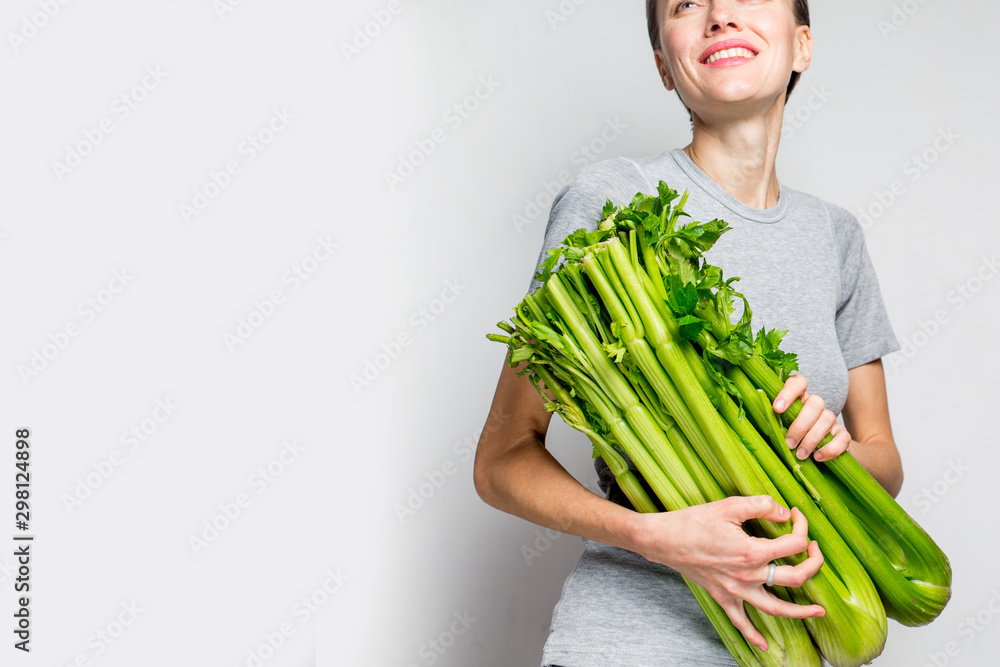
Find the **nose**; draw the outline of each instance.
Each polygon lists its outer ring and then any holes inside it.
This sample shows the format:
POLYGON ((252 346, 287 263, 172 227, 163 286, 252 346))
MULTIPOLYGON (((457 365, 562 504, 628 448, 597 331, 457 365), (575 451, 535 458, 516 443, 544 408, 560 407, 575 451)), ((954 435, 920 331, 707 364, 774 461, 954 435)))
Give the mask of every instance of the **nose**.
POLYGON ((710 0, 710 4, 706 34, 710 36, 726 28, 731 28, 737 30, 742 29, 734 7, 733 8, 731 0, 710 0))

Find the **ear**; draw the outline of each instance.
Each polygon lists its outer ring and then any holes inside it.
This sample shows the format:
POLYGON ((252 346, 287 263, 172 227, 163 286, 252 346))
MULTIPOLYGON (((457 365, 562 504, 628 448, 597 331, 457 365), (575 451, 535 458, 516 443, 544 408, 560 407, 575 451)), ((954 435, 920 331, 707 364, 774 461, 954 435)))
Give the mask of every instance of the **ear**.
POLYGON ((656 50, 654 53, 654 58, 661 80, 668 91, 674 90, 674 83, 671 75, 667 67, 661 50, 656 50))
POLYGON ((795 56, 792 70, 801 73, 808 69, 811 59, 813 43, 809 26, 796 26, 795 56))

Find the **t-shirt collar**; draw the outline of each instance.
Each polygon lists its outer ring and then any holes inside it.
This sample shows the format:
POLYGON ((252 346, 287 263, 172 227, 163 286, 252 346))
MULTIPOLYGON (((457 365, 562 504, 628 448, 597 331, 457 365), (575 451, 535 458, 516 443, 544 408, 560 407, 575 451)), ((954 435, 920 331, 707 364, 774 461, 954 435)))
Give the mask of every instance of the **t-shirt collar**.
POLYGON ((691 159, 683 149, 677 148, 670 151, 670 154, 681 169, 693 180, 721 204, 743 218, 756 222, 767 223, 779 222, 787 213, 787 188, 779 182, 779 198, 777 204, 771 209, 762 209, 749 206, 738 200, 725 190, 713 180, 695 163, 691 159))

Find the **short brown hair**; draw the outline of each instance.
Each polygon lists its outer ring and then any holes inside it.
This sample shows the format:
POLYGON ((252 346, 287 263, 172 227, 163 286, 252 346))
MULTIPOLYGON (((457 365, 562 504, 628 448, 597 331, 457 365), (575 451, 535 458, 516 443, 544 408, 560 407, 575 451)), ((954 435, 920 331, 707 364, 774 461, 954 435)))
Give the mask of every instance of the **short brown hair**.
MULTIPOLYGON (((647 0, 646 5, 647 24, 651 46, 654 51, 660 49, 660 28, 657 16, 657 10, 658 0, 647 0)), ((810 26, 808 0, 792 0, 794 15, 797 25, 810 26)), ((800 73, 793 71, 786 89, 786 102, 799 78, 800 73)))

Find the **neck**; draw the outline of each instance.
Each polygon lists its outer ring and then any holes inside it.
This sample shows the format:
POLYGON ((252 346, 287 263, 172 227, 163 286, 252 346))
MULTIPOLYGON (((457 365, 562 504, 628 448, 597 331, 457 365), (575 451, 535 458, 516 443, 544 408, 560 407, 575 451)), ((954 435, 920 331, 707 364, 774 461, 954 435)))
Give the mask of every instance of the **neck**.
POLYGON ((737 117, 709 120, 693 114, 694 128, 692 143, 684 149, 691 159, 714 181, 739 201, 754 208, 768 209, 778 205, 779 187, 775 169, 775 162, 780 136, 784 96, 782 94, 768 111, 748 117, 737 117))

